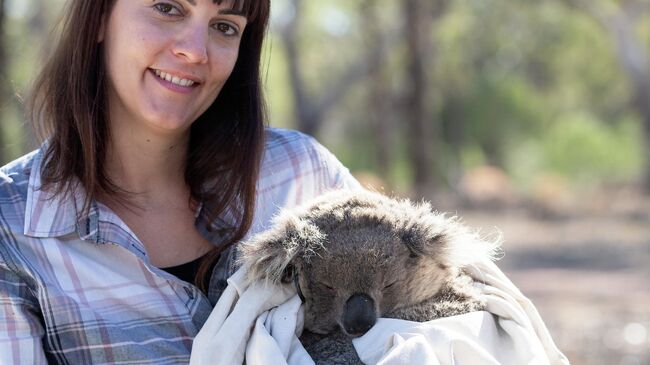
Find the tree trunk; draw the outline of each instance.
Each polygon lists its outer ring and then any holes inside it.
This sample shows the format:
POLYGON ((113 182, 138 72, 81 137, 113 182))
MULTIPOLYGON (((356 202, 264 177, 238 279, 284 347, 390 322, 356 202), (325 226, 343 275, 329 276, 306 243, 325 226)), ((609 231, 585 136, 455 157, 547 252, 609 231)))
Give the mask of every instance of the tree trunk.
POLYGON ((650 71, 642 90, 638 90, 636 93, 636 102, 637 108, 640 112, 643 122, 644 133, 645 139, 644 138, 645 163, 644 167, 643 188, 646 194, 650 195, 650 71))
POLYGON ((375 159, 379 176, 385 179, 389 174, 395 151, 389 113, 391 101, 390 88, 383 69, 385 54, 381 51, 377 56, 376 47, 386 49, 385 45, 386 41, 377 13, 377 5, 375 0, 365 0, 358 11, 365 13, 363 20, 363 32, 366 36, 367 48, 365 54, 366 62, 369 66, 368 73, 369 79, 367 103, 368 117, 372 136, 374 141, 375 159))
POLYGON ((457 191, 457 186, 463 174, 461 157, 466 138, 466 116, 464 112, 463 106, 459 98, 452 94, 447 94, 445 97, 444 107, 440 116, 441 120, 441 138, 446 143, 448 154, 446 167, 449 187, 454 191, 457 191))
MULTIPOLYGON (((32 35, 35 35, 41 39, 46 40, 51 37, 50 30, 50 23, 48 20, 48 14, 50 14, 53 6, 49 2, 49 0, 39 0, 32 7, 32 15, 28 22, 29 30, 32 35)), ((24 128, 23 143, 23 150, 31 150, 39 147, 42 141, 39 141, 34 126, 30 123, 30 128, 24 128)), ((50 56, 56 44, 53 42, 46 42, 41 47, 40 56, 44 59, 50 56)), ((21 115, 25 115, 24 105, 20 102, 18 106, 21 112, 21 115)))
POLYGON ((294 7, 294 15, 291 21, 283 28, 281 33, 286 52, 289 80, 293 97, 293 106, 297 129, 311 135, 315 134, 319 121, 316 116, 311 115, 310 111, 313 110, 310 97, 308 96, 302 75, 301 70, 297 40, 298 28, 298 21, 302 16, 303 4, 303 0, 294 0, 292 3, 294 7))
POLYGON ((407 82, 410 88, 406 91, 405 106, 405 112, 408 122, 408 139, 409 152, 414 174, 413 189, 415 194, 420 197, 429 195, 433 190, 433 168, 432 123, 428 115, 426 106, 427 94, 427 75, 424 63, 427 47, 426 42, 430 33, 430 26, 421 0, 404 0, 403 4, 404 16, 406 23, 405 31, 407 48, 407 82))
POLYGON ((316 135, 324 121, 326 115, 338 102, 344 98, 353 86, 367 77, 370 69, 382 59, 381 53, 385 50, 379 45, 372 50, 373 60, 369 65, 363 56, 357 63, 353 63, 339 75, 334 75, 317 95, 309 90, 304 79, 303 72, 299 59, 300 49, 299 51, 297 37, 300 32, 298 22, 303 16, 304 0, 293 0, 294 12, 293 18, 281 31, 282 39, 286 50, 289 78, 294 99, 294 110, 297 128, 307 134, 316 135))

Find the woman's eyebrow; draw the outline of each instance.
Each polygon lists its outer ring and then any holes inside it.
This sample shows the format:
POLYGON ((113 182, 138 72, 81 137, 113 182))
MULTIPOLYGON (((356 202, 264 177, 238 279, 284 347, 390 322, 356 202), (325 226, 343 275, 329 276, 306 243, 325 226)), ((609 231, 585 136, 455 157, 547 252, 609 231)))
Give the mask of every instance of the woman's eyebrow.
MULTIPOLYGON (((243 11, 235 9, 221 9, 217 12, 222 15, 233 15, 244 16, 245 18, 246 14, 243 11)), ((185 0, 189 3, 194 6, 196 6, 196 0, 185 0)), ((217 3, 218 0, 213 0, 213 3, 217 3)))

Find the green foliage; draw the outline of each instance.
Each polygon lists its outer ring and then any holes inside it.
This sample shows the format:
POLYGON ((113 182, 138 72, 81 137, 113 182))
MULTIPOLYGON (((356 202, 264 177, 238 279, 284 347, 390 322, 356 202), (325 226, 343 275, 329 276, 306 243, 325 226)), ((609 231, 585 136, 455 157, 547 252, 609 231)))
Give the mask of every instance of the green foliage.
POLYGON ((30 85, 43 62, 48 51, 47 46, 51 45, 52 34, 50 30, 57 18, 58 12, 62 7, 63 0, 38 1, 34 0, 8 0, 4 2, 5 10, 4 36, 8 82, 7 88, 11 95, 8 100, 2 100, 0 112, 2 139, 0 147, 7 161, 15 158, 34 148, 35 144, 30 123, 25 120, 24 101, 28 94, 30 85))
MULTIPOLYGON (((636 117, 631 101, 633 90, 617 59, 617 50, 612 34, 590 14, 567 7, 562 1, 452 0, 438 18, 432 20, 429 50, 424 60, 429 77, 428 108, 435 135, 431 135, 437 177, 451 185, 463 170, 488 163, 502 166, 523 189, 540 173, 559 173, 576 184, 635 180, 642 174, 644 144, 640 118, 636 117)), ((337 104, 326 113, 326 122, 319 138, 352 170, 380 170, 377 151, 390 148, 391 161, 386 178, 398 190, 407 190, 414 172, 408 157, 407 114, 402 100, 410 86, 406 75, 403 2, 387 0, 332 0, 324 2, 304 0, 297 36, 301 68, 310 97, 318 99, 354 64, 366 62, 368 53, 377 46, 366 33, 370 28, 379 31, 388 46, 378 79, 361 79, 350 86, 337 104), (382 87, 386 99, 381 114, 391 126, 392 146, 378 146, 373 137, 373 112, 369 99, 373 89, 382 87)), ((13 90, 24 96, 45 54, 40 45, 48 39, 47 33, 63 0, 10 0, 28 2, 31 10, 21 18, 9 18, 6 23, 10 76, 13 90), (44 9, 46 27, 40 30, 32 26, 36 9, 44 9)), ((294 102, 280 29, 292 18, 292 0, 272 0, 272 25, 264 53, 265 85, 272 126, 295 127, 294 102)), ((27 151, 21 106, 15 100, 3 109, 4 150, 12 157, 27 151)), ((636 32, 642 45, 650 45, 650 14, 636 14, 636 32)), ((593 0, 609 12, 619 5, 608 0, 593 0)))
POLYGON ((467 124, 465 146, 475 146, 483 150, 488 160, 497 164, 501 164, 505 156, 512 147, 512 144, 524 134, 538 134, 542 129, 545 115, 544 104, 540 101, 539 96, 528 84, 519 78, 510 78, 496 81, 487 79, 478 81, 476 87, 466 100, 464 117, 467 124))
POLYGON ((566 116, 553 125, 546 135, 542 145, 544 154, 547 158, 547 168, 582 182, 601 180, 609 182, 618 182, 630 180, 639 176, 642 165, 642 153, 640 149, 642 134, 637 120, 631 118, 613 125, 608 125, 601 122, 588 113, 577 113, 566 116))
POLYGON ((288 81, 288 71, 286 67, 280 67, 280 65, 286 65, 286 57, 284 53, 278 51, 281 42, 277 36, 272 35, 267 38, 262 56, 264 68, 262 73, 264 85, 264 91, 268 104, 268 112, 270 120, 270 124, 277 127, 286 127, 292 127, 293 98, 289 97, 291 94, 288 81))
POLYGON ((508 161, 508 170, 524 186, 528 185, 531 179, 543 172, 553 172, 569 178, 576 186, 595 185, 599 183, 618 183, 637 179, 641 175, 643 163, 641 146, 643 136, 638 120, 633 117, 628 117, 615 124, 605 124, 587 112, 576 112, 558 117, 551 127, 537 138, 530 136, 512 149, 508 161))
MULTIPOLYGON (((629 82, 617 63, 615 47, 610 34, 589 14, 572 11, 560 3, 551 1, 518 3, 501 0, 457 1, 436 28, 437 57, 435 78, 446 101, 440 113, 448 126, 462 122, 464 133, 457 160, 465 169, 488 163, 501 166, 511 173, 520 187, 527 187, 537 174, 549 171, 561 174, 577 184, 632 180, 639 177, 642 166, 643 142, 639 119, 624 117, 630 114, 631 91, 629 82), (624 120, 613 125, 607 121, 624 120)), ((647 22, 641 22, 640 33, 647 34, 647 22)))

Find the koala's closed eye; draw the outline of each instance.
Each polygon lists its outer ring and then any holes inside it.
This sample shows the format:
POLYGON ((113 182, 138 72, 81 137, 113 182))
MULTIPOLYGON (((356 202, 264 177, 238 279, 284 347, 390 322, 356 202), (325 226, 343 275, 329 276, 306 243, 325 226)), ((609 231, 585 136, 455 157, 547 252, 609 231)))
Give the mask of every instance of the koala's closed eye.
POLYGON ((321 282, 317 282, 316 284, 329 291, 333 293, 336 293, 336 289, 331 285, 327 283, 321 282))
POLYGON ((396 280, 392 282, 386 285, 385 285, 383 289, 386 290, 391 288, 394 287, 395 284, 398 283, 399 280, 396 280))

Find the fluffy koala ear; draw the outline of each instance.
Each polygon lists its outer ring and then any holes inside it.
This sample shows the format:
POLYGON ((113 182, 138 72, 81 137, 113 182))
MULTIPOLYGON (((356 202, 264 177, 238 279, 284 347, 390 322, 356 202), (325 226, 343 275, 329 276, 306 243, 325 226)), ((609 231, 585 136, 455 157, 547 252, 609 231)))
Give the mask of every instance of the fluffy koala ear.
POLYGON ((449 239, 447 231, 448 223, 444 216, 433 212, 429 204, 425 203, 417 205, 413 205, 409 200, 400 202, 403 213, 397 225, 400 237, 409 250, 410 257, 414 258, 431 255, 434 255, 444 249, 449 239))
POLYGON ((447 243, 447 237, 444 232, 435 231, 432 227, 412 226, 410 228, 404 231, 401 238, 409 250, 411 259, 424 256, 433 255, 443 250, 447 243))
POLYGON ((274 283, 290 281, 295 270, 299 270, 302 261, 312 253, 317 246, 322 246, 323 233, 315 225, 304 219, 294 216, 284 216, 276 222, 274 228, 255 237, 251 240, 239 246, 239 260, 241 265, 248 267, 248 280, 253 281, 261 280, 274 283))
POLYGON ((460 222, 458 217, 449 217, 441 213, 433 212, 428 204, 422 204, 415 209, 410 217, 404 221, 401 231, 401 238, 410 251, 410 256, 414 258, 425 256, 436 256, 440 261, 455 267, 467 266, 485 260, 495 260, 500 254, 501 237, 499 233, 491 239, 482 238, 477 231, 472 230, 460 222))

